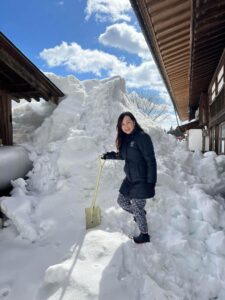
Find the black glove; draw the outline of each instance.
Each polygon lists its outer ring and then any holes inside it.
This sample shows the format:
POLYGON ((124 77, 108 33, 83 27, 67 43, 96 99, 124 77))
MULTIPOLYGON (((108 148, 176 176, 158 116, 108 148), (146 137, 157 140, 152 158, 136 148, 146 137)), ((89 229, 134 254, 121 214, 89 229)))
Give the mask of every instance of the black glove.
POLYGON ((101 158, 102 159, 106 160, 107 159, 116 159, 116 152, 112 151, 111 152, 107 152, 102 155, 101 158))

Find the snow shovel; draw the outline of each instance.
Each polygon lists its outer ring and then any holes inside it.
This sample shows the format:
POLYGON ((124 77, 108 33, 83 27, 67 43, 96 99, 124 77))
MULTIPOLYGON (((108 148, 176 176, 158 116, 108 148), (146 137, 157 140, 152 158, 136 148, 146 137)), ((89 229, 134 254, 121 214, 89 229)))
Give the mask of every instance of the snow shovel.
POLYGON ((99 186, 100 178, 105 161, 105 160, 100 159, 100 165, 99 172, 97 178, 95 190, 94 195, 92 202, 92 206, 89 208, 85 208, 86 222, 86 229, 94 228, 95 227, 101 224, 101 210, 99 206, 95 206, 98 190, 99 186))

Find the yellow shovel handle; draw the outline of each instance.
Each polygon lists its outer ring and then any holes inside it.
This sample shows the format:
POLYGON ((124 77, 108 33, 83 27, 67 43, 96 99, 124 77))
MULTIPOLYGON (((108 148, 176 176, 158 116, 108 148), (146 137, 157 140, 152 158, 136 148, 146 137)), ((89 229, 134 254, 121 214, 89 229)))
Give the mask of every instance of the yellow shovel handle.
POLYGON ((100 165, 98 174, 97 178, 96 183, 95 191, 92 203, 92 208, 96 207, 95 206, 97 195, 98 192, 100 179, 103 167, 105 163, 105 160, 101 159, 100 160, 100 165))

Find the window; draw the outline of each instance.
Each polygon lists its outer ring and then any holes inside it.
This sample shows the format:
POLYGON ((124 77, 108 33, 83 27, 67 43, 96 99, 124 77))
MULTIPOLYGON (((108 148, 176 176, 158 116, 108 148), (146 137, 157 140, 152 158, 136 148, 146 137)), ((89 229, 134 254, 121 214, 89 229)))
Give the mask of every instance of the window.
POLYGON ((216 86, 215 81, 213 85, 212 84, 211 94, 211 98, 212 102, 213 102, 216 96, 216 86))
POLYGON ((217 74, 216 78, 214 80, 213 84, 212 84, 209 96, 210 96, 210 102, 212 103, 216 98, 222 89, 223 89, 225 81, 224 66, 223 64, 217 74))
POLYGON ((220 125, 219 134, 219 152, 223 154, 225 154, 225 122, 220 125))
POLYGON ((219 92, 222 88, 224 84, 224 66, 222 66, 218 74, 217 80, 218 82, 218 94, 219 92))

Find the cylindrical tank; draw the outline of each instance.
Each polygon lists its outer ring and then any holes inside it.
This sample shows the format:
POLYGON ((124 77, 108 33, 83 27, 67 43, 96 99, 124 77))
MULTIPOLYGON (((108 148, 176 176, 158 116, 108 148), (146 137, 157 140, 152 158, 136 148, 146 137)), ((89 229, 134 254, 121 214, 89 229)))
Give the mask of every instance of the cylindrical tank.
POLYGON ((24 147, 20 146, 1 146, 0 149, 0 190, 2 190, 10 186, 11 180, 14 180, 21 177, 23 178, 28 172, 28 171, 32 169, 32 163, 30 159, 29 158, 27 150, 24 147))

